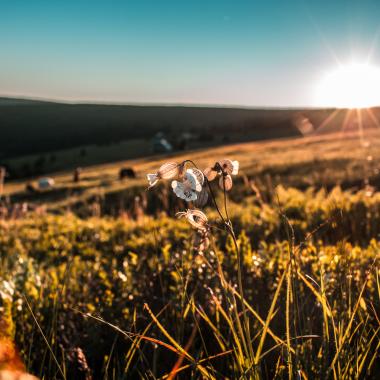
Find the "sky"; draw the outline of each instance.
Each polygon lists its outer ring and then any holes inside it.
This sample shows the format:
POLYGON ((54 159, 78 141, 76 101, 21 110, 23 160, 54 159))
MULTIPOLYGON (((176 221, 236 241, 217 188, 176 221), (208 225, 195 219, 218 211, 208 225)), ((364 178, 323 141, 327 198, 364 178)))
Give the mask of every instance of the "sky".
POLYGON ((252 107, 285 107, 314 106, 316 87, 325 73, 340 64, 368 60, 374 65, 380 66, 380 0, 328 0, 269 0, 265 1, 243 0, 93 0, 89 1, 81 0, 0 0, 0 95, 33 97, 71 101, 174 104, 237 105, 252 107))

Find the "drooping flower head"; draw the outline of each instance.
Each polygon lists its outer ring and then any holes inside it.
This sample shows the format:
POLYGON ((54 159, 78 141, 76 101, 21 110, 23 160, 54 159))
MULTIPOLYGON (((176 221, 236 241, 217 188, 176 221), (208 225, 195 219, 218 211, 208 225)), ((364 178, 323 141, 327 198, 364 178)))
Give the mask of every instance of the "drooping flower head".
POLYGON ((220 179, 219 180, 219 186, 222 190, 229 191, 230 191, 233 185, 233 183, 231 175, 227 174, 225 175, 221 175, 220 179))
POLYGON ((161 179, 171 179, 177 176, 178 176, 180 170, 180 166, 182 166, 175 162, 170 162, 162 165, 156 173, 152 174, 147 174, 147 178, 149 183, 149 188, 150 188, 157 184, 157 182, 161 179))
POLYGON ((218 163, 223 172, 224 173, 228 175, 237 175, 239 170, 239 162, 236 160, 232 161, 228 159, 224 159, 220 161, 218 161, 218 163))
POLYGON ((206 215, 200 210, 196 209, 188 209, 187 211, 178 213, 175 215, 179 218, 185 217, 192 226, 199 230, 206 230, 208 227, 208 219, 206 215))
POLYGON ((195 201, 198 197, 198 193, 201 192, 204 179, 203 173, 199 170, 194 168, 189 168, 191 169, 187 169, 183 176, 183 182, 175 181, 177 180, 172 181, 172 187, 174 192, 178 197, 187 201, 195 201))
POLYGON ((231 175, 237 175, 239 170, 239 161, 233 161, 228 159, 224 159, 215 163, 215 166, 204 169, 204 174, 208 181, 213 181, 220 174, 219 184, 220 188, 226 191, 231 190, 233 183, 231 175))

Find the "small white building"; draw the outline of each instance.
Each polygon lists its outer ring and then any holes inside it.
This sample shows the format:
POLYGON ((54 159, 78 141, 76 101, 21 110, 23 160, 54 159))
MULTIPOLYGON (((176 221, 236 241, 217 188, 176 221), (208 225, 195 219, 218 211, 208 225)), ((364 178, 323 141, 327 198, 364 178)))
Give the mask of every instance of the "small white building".
POLYGON ((47 178, 43 178, 39 179, 38 184, 39 189, 42 190, 50 189, 54 187, 55 183, 54 179, 46 177, 47 178))
POLYGON ((152 141, 152 146, 154 154, 155 153, 168 153, 173 151, 173 147, 172 146, 164 136, 165 135, 161 132, 160 132, 155 135, 155 136, 152 141))

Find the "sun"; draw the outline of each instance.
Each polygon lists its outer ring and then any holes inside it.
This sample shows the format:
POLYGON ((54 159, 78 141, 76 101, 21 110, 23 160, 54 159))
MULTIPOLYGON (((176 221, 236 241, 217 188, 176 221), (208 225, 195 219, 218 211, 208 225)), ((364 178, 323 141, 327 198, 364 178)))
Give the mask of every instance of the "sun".
POLYGON ((344 65, 326 74, 318 84, 316 90, 316 106, 321 107, 352 108, 366 108, 376 106, 380 106, 380 68, 369 64, 356 64, 344 65))

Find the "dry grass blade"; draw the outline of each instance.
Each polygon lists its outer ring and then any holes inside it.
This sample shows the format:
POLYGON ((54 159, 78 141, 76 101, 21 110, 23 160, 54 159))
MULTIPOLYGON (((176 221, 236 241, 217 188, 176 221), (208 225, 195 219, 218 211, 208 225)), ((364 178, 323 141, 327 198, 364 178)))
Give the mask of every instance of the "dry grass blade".
POLYGON ((281 277, 268 312, 268 313, 262 333, 260 340, 259 345, 256 352, 255 359, 255 365, 258 365, 261 355, 261 354, 269 327, 270 322, 274 313, 276 303, 280 294, 281 289, 290 264, 290 262, 289 261, 281 277))
MULTIPOLYGON (((144 330, 141 335, 142 336, 136 336, 132 343, 131 347, 130 348, 127 353, 126 357, 127 363, 124 370, 124 373, 127 373, 132 362, 134 356, 136 352, 139 348, 139 346, 144 337, 147 333, 153 324, 153 322, 150 322, 144 330)), ((167 308, 167 304, 158 314, 159 315, 167 308)))
POLYGON ((367 285, 368 280, 367 278, 361 289, 359 296, 352 313, 351 317, 347 326, 345 329, 345 332, 339 343, 339 346, 331 364, 330 368, 334 368, 337 361, 339 357, 341 351, 351 331, 351 328, 354 321, 355 316, 359 308, 360 302, 363 296, 364 291, 367 285))
POLYGON ((218 299, 212 293, 212 297, 214 302, 217 307, 217 309, 220 313, 220 314, 224 319, 229 327, 235 344, 236 349, 235 347, 234 351, 240 371, 243 371, 244 365, 244 356, 239 337, 235 329, 234 322, 227 314, 220 303, 218 299))
MULTIPOLYGON (((277 344, 272 347, 268 350, 263 353, 260 358, 260 360, 271 352, 284 345, 284 343, 280 343, 282 344, 277 344)), ((320 338, 320 336, 316 335, 305 335, 301 336, 297 336, 290 339, 292 340, 305 339, 320 338)), ((285 344, 286 346, 286 343, 285 344)), ((293 350, 294 352, 294 349, 293 350)))
POLYGON ((148 337, 141 334, 129 332, 124 331, 117 326, 99 317, 94 316, 88 313, 84 313, 76 309, 72 309, 72 310, 81 314, 85 317, 91 318, 108 326, 119 332, 121 334, 126 337, 133 342, 132 338, 136 337, 150 342, 161 346, 177 354, 177 355, 181 355, 181 352, 175 347, 159 340, 154 338, 148 337))
MULTIPOLYGON (((263 327, 266 327, 266 321, 263 320, 260 316, 246 300, 244 298, 244 302, 246 306, 248 311, 256 318, 263 327)), ((269 324, 267 327, 267 332, 279 345, 283 345, 286 346, 286 342, 278 336, 270 329, 269 324)), ((241 297, 239 293, 231 286, 230 288, 233 292, 235 296, 237 296, 241 301, 241 297)), ((275 315, 275 312, 273 312, 272 316, 272 320, 275 315)), ((290 352, 295 353, 294 349, 292 348, 290 352)))
POLYGON ((300 278, 305 284, 313 293, 321 304, 323 308, 326 312, 327 316, 331 318, 332 317, 332 313, 328 303, 327 299, 324 294, 321 295, 314 287, 298 269, 297 273, 300 278))
POLYGON ((52 348, 47 339, 42 329, 35 316, 28 300, 24 294, 24 299, 26 303, 28 309, 33 319, 47 346, 59 371, 63 378, 64 379, 66 379, 66 376, 57 359, 52 348))
POLYGON ((206 378, 214 379, 214 377, 207 371, 205 367, 201 366, 187 351, 183 348, 181 346, 167 331, 158 320, 147 304, 145 302, 144 307, 148 312, 155 323, 160 330, 178 351, 181 355, 183 355, 195 365, 199 370, 202 374, 202 375, 208 377, 206 378))
MULTIPOLYGON (((214 355, 208 357, 203 359, 199 360, 199 363, 203 363, 211 360, 225 356, 233 352, 233 350, 227 350, 227 351, 214 355)), ((176 375, 180 372, 191 367, 191 366, 192 365, 189 364, 185 365, 176 369, 174 373, 172 372, 169 374, 165 375, 160 378, 160 380, 164 380, 170 378, 168 377, 172 375, 176 375)))
MULTIPOLYGON (((367 350, 365 351, 360 359, 359 365, 357 369, 357 375, 356 373, 357 378, 360 378, 360 376, 363 370, 369 353, 370 353, 372 346, 372 344, 375 338, 378 338, 378 334, 380 330, 380 326, 373 334, 369 342, 366 342, 367 350)), ((376 348, 374 355, 374 357, 378 356, 376 354, 377 350, 376 348)), ((369 366, 368 365, 369 368, 368 369, 371 367, 369 366)), ((380 340, 379 343, 380 345, 380 340)))
MULTIPOLYGON (((178 369, 181 366, 184 359, 184 354, 182 354, 178 359, 171 371, 170 376, 169 374, 169 379, 172 380, 175 378, 178 369)), ((195 323, 193 327, 192 332, 189 338, 187 343, 184 348, 184 350, 187 352, 189 350, 193 343, 194 339, 196 335, 198 325, 195 323)))
POLYGON ((289 380, 293 379, 293 366, 292 361, 291 346, 290 341, 291 343, 290 321, 290 312, 291 294, 292 290, 291 279, 291 265, 289 265, 287 270, 286 279, 287 277, 286 296, 286 336, 287 350, 288 356, 287 360, 288 368, 288 376, 289 380))
POLYGON ((223 351, 226 350, 226 344, 225 340, 221 334, 220 330, 216 327, 204 311, 199 308, 195 306, 195 309, 205 322, 206 322, 213 332, 216 339, 220 346, 223 351))

